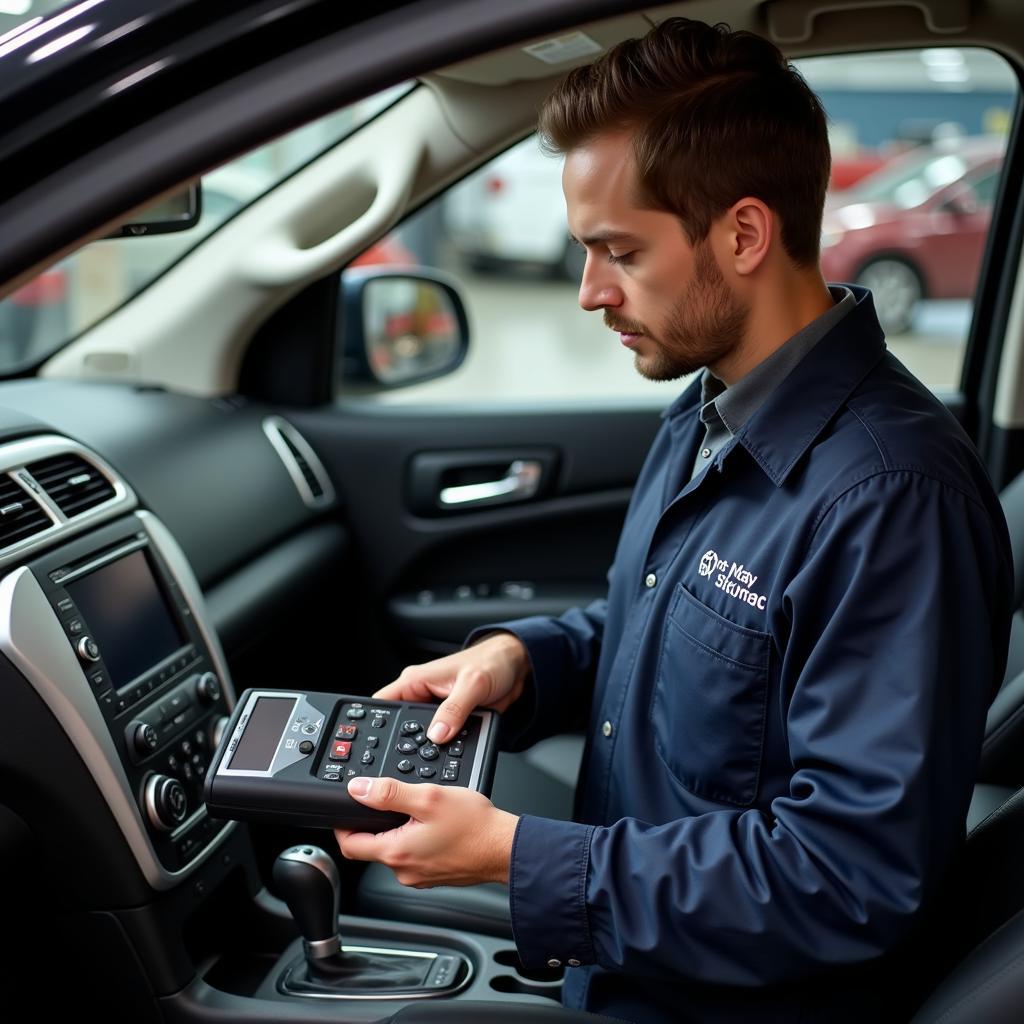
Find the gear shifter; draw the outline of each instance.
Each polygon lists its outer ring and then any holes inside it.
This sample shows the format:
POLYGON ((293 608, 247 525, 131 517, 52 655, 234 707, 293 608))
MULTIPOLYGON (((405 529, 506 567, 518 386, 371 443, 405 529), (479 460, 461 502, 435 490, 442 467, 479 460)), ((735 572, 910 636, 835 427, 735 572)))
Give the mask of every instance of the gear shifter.
POLYGON ((303 845, 289 848, 279 855, 273 866, 273 879, 278 890, 288 905, 303 936, 304 963, 293 965, 284 977, 285 990, 298 994, 329 994, 341 997, 351 994, 385 993, 393 995, 430 989, 441 992, 457 980, 456 958, 435 953, 407 950, 346 948, 342 946, 338 926, 340 882, 336 864, 325 851, 315 846, 303 845))
POLYGON ((287 903, 303 937, 303 946, 307 961, 311 967, 319 961, 338 957, 341 953, 341 941, 338 926, 340 899, 340 882, 337 867, 328 854, 320 848, 311 846, 295 846, 281 853, 276 860, 273 869, 273 877, 275 884, 287 903))

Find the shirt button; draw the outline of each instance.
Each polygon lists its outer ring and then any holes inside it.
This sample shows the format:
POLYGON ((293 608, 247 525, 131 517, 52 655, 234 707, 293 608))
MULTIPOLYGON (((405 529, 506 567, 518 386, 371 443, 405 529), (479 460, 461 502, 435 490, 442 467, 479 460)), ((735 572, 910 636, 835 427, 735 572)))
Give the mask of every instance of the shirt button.
POLYGON ((647 588, 654 588, 657 582, 657 576, 653 573, 651 573, 646 576, 644 581, 647 588))
POLYGON ((611 722, 606 720, 602 726, 602 732, 605 737, 611 737, 613 731, 613 727, 611 722))
POLYGON ((557 968, 562 966, 561 961, 555 958, 552 958, 547 961, 547 965, 552 968, 557 968))
POLYGON ((701 453, 702 457, 706 459, 711 457, 712 451, 708 448, 704 448, 701 453))
POLYGON ((582 964, 578 959, 572 958, 567 961, 568 965, 572 967, 578 967, 582 964))

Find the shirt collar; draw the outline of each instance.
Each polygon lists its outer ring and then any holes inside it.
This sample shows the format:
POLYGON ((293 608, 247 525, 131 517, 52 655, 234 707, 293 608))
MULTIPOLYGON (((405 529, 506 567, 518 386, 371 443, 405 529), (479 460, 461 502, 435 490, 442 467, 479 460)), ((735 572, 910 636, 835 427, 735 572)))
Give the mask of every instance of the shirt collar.
MULTIPOLYGON (((799 458, 807 450, 861 380, 882 358, 886 349, 882 330, 878 322, 870 292, 860 286, 848 285, 855 304, 846 315, 842 314, 821 339, 799 361, 736 433, 735 441, 744 447, 776 486, 781 486, 799 458)), ((704 375, 698 375, 661 416, 672 419, 700 408, 704 375)), ((716 457, 717 468, 735 445, 729 443, 716 457)), ((825 314, 837 312, 837 306, 825 314)))
POLYGON ((730 434, 735 435, 758 410, 775 389, 829 331, 855 307, 856 301, 851 291, 844 286, 832 285, 829 290, 833 300, 832 306, 798 331, 774 352, 728 388, 719 382, 715 399, 715 405, 720 418, 730 434))

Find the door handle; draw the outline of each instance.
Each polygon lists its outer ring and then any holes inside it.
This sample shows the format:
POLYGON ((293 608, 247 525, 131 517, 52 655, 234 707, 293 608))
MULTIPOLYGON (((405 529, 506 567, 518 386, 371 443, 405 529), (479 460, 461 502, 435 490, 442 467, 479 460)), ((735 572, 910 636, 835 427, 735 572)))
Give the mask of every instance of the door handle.
POLYGON ((438 498, 438 505, 443 508, 465 507, 523 500, 532 497, 537 491, 541 480, 542 466, 538 460, 515 460, 510 464, 503 479, 441 488, 438 498))

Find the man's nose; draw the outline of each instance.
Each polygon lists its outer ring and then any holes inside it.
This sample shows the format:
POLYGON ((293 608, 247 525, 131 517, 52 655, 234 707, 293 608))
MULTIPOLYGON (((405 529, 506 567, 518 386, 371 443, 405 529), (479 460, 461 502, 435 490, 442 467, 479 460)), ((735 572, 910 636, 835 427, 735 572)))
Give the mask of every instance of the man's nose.
POLYGON ((585 311, 594 311, 608 307, 616 307, 622 304, 622 292, 606 272, 612 268, 605 266, 591 254, 588 254, 585 265, 578 298, 579 304, 585 311))

